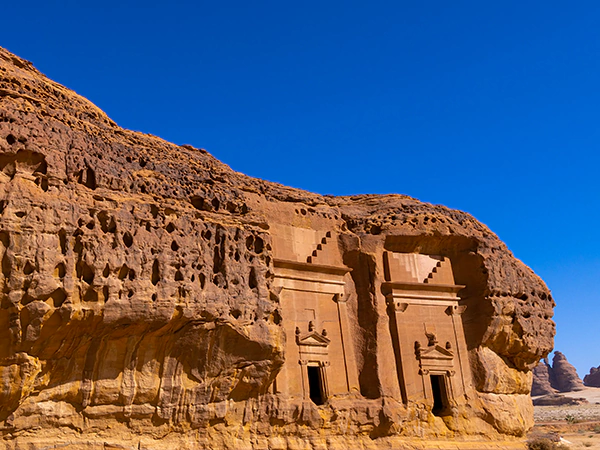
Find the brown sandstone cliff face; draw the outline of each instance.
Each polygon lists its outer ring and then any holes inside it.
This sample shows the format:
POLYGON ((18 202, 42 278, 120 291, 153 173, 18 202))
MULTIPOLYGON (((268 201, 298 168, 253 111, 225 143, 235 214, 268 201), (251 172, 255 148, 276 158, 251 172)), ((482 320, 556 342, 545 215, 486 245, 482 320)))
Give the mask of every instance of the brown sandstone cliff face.
POLYGON ((543 282, 513 255, 491 231, 467 214, 398 195, 342 197, 321 196, 237 174, 202 150, 171 144, 155 137, 121 129, 93 104, 41 75, 31 65, 0 48, 0 425, 8 448, 39 448, 49 441, 71 443, 77 448, 101 448, 108 441, 141 448, 206 448, 307 448, 360 446, 423 437, 522 435, 533 423, 530 393, 533 366, 553 348, 552 298, 543 282), (359 390, 330 398, 324 405, 278 394, 272 384, 284 364, 295 357, 284 353, 286 337, 279 290, 274 286, 274 231, 279 226, 336 234, 344 265, 353 270, 345 275, 352 342, 359 390), (466 286, 458 295, 466 309, 462 317, 474 388, 447 417, 435 417, 427 404, 394 397, 393 349, 389 343, 389 318, 380 288, 384 275, 378 259, 384 251, 444 256, 452 262, 456 284, 466 286))

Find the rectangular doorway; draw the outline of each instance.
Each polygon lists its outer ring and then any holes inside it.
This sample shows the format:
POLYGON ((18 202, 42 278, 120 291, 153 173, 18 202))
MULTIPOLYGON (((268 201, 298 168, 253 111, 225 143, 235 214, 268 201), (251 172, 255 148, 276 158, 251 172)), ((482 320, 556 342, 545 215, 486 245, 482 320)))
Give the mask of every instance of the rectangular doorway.
POLYGON ((318 366, 307 366, 308 373, 309 395, 311 400, 317 405, 321 405, 325 403, 326 396, 325 395, 323 383, 322 368, 318 366))
POLYGON ((448 406, 448 401, 445 377, 444 375, 431 375, 430 378, 433 397, 434 402, 433 404, 432 413, 437 416, 442 416, 447 412, 448 406))

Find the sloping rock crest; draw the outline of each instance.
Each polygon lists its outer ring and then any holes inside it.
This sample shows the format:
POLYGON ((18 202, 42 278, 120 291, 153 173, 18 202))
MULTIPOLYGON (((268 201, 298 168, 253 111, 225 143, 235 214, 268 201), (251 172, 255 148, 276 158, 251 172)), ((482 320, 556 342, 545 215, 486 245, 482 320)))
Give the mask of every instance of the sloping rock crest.
POLYGON ((424 439, 500 440, 521 437, 534 423, 530 392, 533 366, 553 348, 552 298, 543 282, 511 253, 489 229, 465 213, 399 195, 339 197, 323 196, 247 177, 219 162, 204 150, 174 145, 152 136, 121 129, 89 101, 43 76, 29 63, 0 48, 0 429, 7 448, 46 448, 49 442, 67 448, 271 448, 360 448, 417 446, 424 439))
POLYGON ((583 382, 585 386, 594 387, 600 387, 600 366, 596 367, 594 367, 590 368, 590 370, 589 374, 585 375, 583 382))

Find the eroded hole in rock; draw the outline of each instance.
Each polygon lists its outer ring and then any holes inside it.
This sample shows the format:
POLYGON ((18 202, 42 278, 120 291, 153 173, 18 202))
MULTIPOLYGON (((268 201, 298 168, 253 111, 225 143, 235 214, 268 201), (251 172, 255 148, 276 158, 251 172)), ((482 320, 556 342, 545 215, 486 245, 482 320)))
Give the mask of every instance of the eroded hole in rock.
POLYGON ((226 205, 226 210, 231 213, 235 213, 237 208, 237 206, 232 202, 227 202, 226 205))
POLYGON ((91 287, 89 288, 88 288, 83 298, 83 301, 88 302, 98 302, 98 293, 91 287))
POLYGON ((254 240, 254 237, 251 235, 246 238, 246 247, 250 252, 253 248, 254 240))
POLYGON ((157 300, 157 294, 155 293, 153 294, 152 294, 151 298, 153 302, 156 302, 157 300))
POLYGON ((97 215, 98 219, 100 223, 101 230, 105 233, 112 233, 116 232, 116 226, 115 219, 106 211, 100 211, 97 215))
POLYGON ((48 179, 44 177, 37 177, 35 180, 35 184, 39 186, 44 192, 47 192, 49 188, 48 179))
POLYGON ((129 290, 127 295, 129 299, 130 298, 133 297, 134 293, 134 291, 133 290, 129 290))
POLYGON ((249 287, 252 289, 256 288, 258 284, 256 274, 255 268, 253 267, 252 267, 249 274, 248 283, 249 287))
POLYGON ((30 275, 31 274, 35 271, 35 267, 33 265, 30 261, 27 261, 23 269, 23 273, 26 275, 30 275))
POLYGON ((65 255, 67 251, 67 244, 66 231, 63 229, 61 229, 58 234, 59 238, 59 243, 60 249, 62 254, 65 255))
POLYGON ((202 211, 209 209, 206 203, 204 198, 197 196, 193 196, 189 199, 194 208, 195 208, 202 211))
POLYGON ((219 208, 220 204, 219 200, 215 198, 211 201, 211 205, 212 205, 215 211, 217 211, 219 208))
POLYGON ((201 289, 204 289, 206 281, 206 276, 202 273, 200 273, 198 277, 201 289))
POLYGON ((172 241, 171 245, 171 249, 176 252, 180 248, 176 241, 172 241))
POLYGON ((277 309, 273 311, 272 315, 273 319, 273 323, 277 325, 281 324, 282 320, 281 314, 280 313, 277 309))
POLYGON ((129 267, 128 269, 127 265, 123 265, 119 270, 118 274, 118 278, 121 280, 123 280, 127 277, 129 272, 129 267))
POLYGON ((79 260, 76 265, 76 274, 78 278, 84 281, 89 284, 92 284, 94 277, 94 272, 92 268, 83 260, 79 260))
POLYGON ((129 280, 132 281, 135 279, 135 271, 132 269, 130 269, 128 275, 129 280))
POLYGON ((222 258, 220 252, 220 248, 217 246, 214 247, 213 258, 213 273, 217 274, 220 270, 222 262, 222 258))
POLYGON ((177 270, 175 274, 175 281, 182 281, 184 278, 182 272, 179 270, 177 270))
POLYGON ((55 268, 54 272, 54 276, 61 279, 65 277, 66 273, 66 269, 65 264, 61 262, 55 268))
POLYGON ((242 313, 239 309, 235 308, 237 309, 231 309, 230 311, 230 315, 236 319, 240 319, 239 318, 242 314, 242 313))
POLYGON ((55 308, 59 308, 63 304, 67 297, 67 296, 64 290, 59 288, 54 291, 50 296, 51 300, 52 298, 53 305, 55 308))
POLYGON ((131 234, 132 233, 126 232, 123 235, 123 242, 126 247, 131 247, 133 243, 133 238, 131 234))
POLYGON ((8 136, 7 134, 6 140, 9 145, 14 145, 17 141, 17 140, 14 135, 10 134, 8 136))
POLYGON ((107 277, 110 275, 110 269, 108 264, 106 264, 104 270, 103 268, 102 276, 106 278, 107 277))
POLYGON ((44 158, 35 169, 33 173, 35 174, 39 174, 46 175, 48 170, 48 166, 46 161, 44 158))
POLYGON ((16 212, 15 211, 15 215, 19 218, 23 218, 26 214, 26 212, 20 211, 16 212))
POLYGON ((225 278, 223 274, 222 273, 218 273, 216 274, 215 274, 212 281, 214 285, 220 288, 225 288, 227 287, 227 283, 225 278))
POLYGON ((155 205, 153 203, 150 207, 151 214, 154 219, 155 219, 158 217, 160 209, 155 205))
POLYGON ((78 183, 82 184, 90 189, 95 190, 97 186, 96 180, 96 176, 95 172, 92 168, 88 167, 80 171, 77 179, 78 183))
POLYGON ((168 233, 172 233, 175 229, 175 226, 171 222, 166 226, 166 230, 168 233))
POLYGON ((10 275, 12 267, 11 261, 8 254, 6 250, 9 245, 9 233, 2 231, 0 234, 0 240, 5 250, 2 259, 1 263, 2 269, 2 273, 5 278, 8 278, 10 275))
POLYGON ((156 286, 160 280, 159 265, 159 264, 158 260, 155 260, 152 266, 152 270, 151 279, 152 284, 156 286))
POLYGON ((262 238, 258 237, 257 236, 254 240, 254 252, 258 254, 262 253, 264 248, 264 242, 262 238))

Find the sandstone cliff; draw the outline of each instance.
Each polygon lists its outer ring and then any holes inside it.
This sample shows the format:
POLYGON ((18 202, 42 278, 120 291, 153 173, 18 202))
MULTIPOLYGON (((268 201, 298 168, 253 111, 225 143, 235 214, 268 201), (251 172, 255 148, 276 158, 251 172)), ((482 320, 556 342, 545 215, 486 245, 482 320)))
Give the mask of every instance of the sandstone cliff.
MULTIPOLYGON (((552 298, 543 282, 513 255, 489 229, 465 213, 399 195, 340 197, 322 196, 243 176, 216 160, 204 150, 171 144, 156 137, 121 129, 92 103, 40 74, 31 64, 0 48, 0 427, 6 448, 45 448, 49 442, 68 448, 108 448, 109 444, 135 448, 370 448, 421 439, 521 436, 533 423, 530 393, 533 366, 553 348, 552 298), (283 366, 299 358, 285 354, 286 343, 295 338, 284 333, 284 325, 295 318, 283 315, 279 288, 275 287, 274 245, 282 229, 333 237, 345 271, 322 264, 323 273, 338 273, 348 312, 344 360, 356 367, 357 386, 344 395, 332 395, 323 403, 282 394, 273 384, 283 366), (388 308, 381 286, 385 278, 382 253, 442 255, 440 262, 450 260, 463 314, 455 323, 463 328, 472 379, 463 380, 464 393, 447 405, 446 412, 434 414, 433 404, 399 395, 388 308)), ((449 360, 457 352, 450 342, 437 344, 436 334, 426 330, 425 347, 414 346, 417 357, 430 348, 449 360)), ((326 345, 331 339, 310 322, 307 336, 326 345)))

